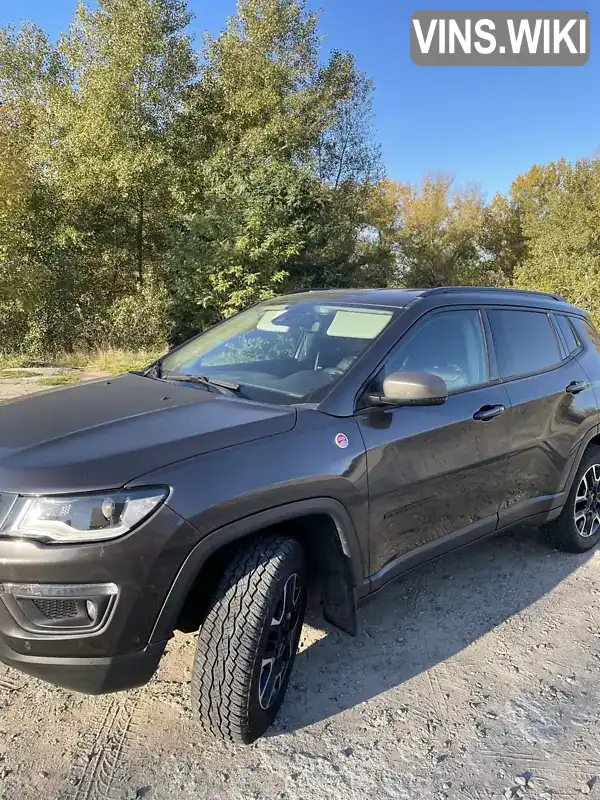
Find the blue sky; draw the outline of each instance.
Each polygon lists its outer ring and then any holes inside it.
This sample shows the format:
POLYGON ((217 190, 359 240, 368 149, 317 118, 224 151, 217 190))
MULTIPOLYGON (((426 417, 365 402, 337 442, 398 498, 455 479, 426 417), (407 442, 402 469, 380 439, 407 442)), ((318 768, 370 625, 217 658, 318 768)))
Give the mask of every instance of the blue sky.
MULTIPOLYGON (((437 0, 414 3, 407 0, 315 0, 311 5, 322 8, 321 31, 326 35, 325 48, 349 50, 355 54, 359 67, 372 77, 376 83, 375 104, 377 137, 381 143, 389 176, 400 181, 417 181, 428 171, 453 173, 459 185, 478 183, 490 198, 496 190, 507 191, 513 178, 526 171, 534 163, 543 163, 563 156, 571 160, 593 155, 600 146, 600 123, 599 60, 600 30, 594 29, 600 15, 595 15, 590 0, 528 0, 523 3, 493 0, 437 0), (569 9, 590 11, 592 36, 591 57, 586 67, 554 68, 474 67, 466 68, 426 68, 413 66, 409 53, 409 26, 411 14, 420 9, 500 9, 513 6, 530 9, 569 9)), ((0 24, 31 18, 55 37, 67 27, 77 0, 0 0, 0 24)), ((217 32, 235 7, 235 0, 190 0, 189 5, 196 16, 193 30, 217 32)))

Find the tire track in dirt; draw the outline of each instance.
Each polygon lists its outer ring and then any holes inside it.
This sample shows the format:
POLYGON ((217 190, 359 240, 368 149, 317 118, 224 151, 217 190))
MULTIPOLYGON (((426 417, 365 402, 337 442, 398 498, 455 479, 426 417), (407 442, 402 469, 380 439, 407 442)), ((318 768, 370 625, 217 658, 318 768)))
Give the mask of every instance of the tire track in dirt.
POLYGON ((22 688, 24 681, 24 674, 16 672, 12 669, 5 666, 4 664, 0 663, 0 690, 14 691, 22 688))
POLYGON ((120 790, 119 767, 129 761, 128 757, 139 745, 135 722, 137 716, 142 710, 141 698, 133 696, 122 699, 111 699, 103 716, 99 715, 98 724, 95 730, 88 730, 81 738, 79 749, 80 753, 72 765, 67 780, 67 785, 63 792, 59 794, 58 800, 114 800, 123 793, 120 790))
POLYGON ((574 798, 583 793, 582 789, 590 778, 594 779, 600 771, 600 764, 597 758, 586 758, 570 749, 559 753, 535 753, 531 751, 508 750, 503 748, 496 750, 481 750, 479 756, 482 765, 488 764, 490 771, 501 766, 510 774, 520 774, 524 771, 531 773, 534 789, 533 796, 545 788, 550 789, 549 794, 554 797, 574 798))
POLYGON ((583 758, 579 755, 568 751, 563 752, 560 756, 555 753, 550 756, 542 754, 536 754, 530 751, 521 751, 501 749, 497 750, 481 750, 479 754, 480 758, 489 761, 502 761, 519 764, 526 763, 533 766, 545 768, 546 772, 566 774, 589 770, 600 771, 600 761, 596 758, 583 758))
POLYGON ((4 677, 0 677, 0 690, 14 691, 20 688, 18 683, 12 679, 4 677))

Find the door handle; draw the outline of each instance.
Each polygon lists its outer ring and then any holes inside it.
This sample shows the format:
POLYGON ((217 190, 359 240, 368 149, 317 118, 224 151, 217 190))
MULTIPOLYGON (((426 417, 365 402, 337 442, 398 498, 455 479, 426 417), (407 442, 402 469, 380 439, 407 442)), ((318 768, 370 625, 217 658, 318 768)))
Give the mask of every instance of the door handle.
POLYGON ((505 412, 505 406, 501 405, 485 405, 478 411, 473 414, 473 419, 480 421, 490 421, 501 415, 505 412))
POLYGON ((584 391, 589 388, 589 383, 577 381, 572 381, 566 388, 566 392, 571 393, 569 394, 575 395, 584 391))

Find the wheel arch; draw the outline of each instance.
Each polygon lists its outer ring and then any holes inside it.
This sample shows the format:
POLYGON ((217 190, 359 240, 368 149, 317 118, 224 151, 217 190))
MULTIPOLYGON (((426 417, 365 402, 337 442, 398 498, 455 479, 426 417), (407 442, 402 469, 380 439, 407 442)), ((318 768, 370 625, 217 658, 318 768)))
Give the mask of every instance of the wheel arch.
POLYGON ((581 443, 576 457, 572 465, 562 494, 566 500, 571 490, 577 472, 587 449, 591 445, 595 445, 600 446, 600 426, 596 425, 588 431, 581 443))
POLYGON ((197 629, 208 607, 208 602, 216 589, 222 572, 235 550, 243 543, 266 533, 283 532, 298 539, 304 544, 314 585, 320 588, 325 619, 353 636, 356 632, 356 589, 364 583, 366 571, 354 525, 345 507, 334 498, 317 498, 292 503, 269 509, 231 523, 208 534, 193 549, 182 566, 168 594, 151 634, 150 643, 167 640, 176 628, 191 631, 197 629))
POLYGON ((600 434, 596 433, 590 440, 586 442, 585 446, 583 449, 582 455, 579 461, 580 463, 583 456, 583 452, 591 445, 600 446, 600 434))

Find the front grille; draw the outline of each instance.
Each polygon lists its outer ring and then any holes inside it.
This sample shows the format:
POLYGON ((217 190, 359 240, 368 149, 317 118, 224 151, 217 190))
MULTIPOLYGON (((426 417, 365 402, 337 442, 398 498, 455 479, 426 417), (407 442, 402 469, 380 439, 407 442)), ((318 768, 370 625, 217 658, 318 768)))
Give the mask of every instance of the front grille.
POLYGON ((76 617, 78 613, 77 601, 66 599, 35 599, 32 602, 41 614, 48 619, 52 620, 69 619, 76 617))

